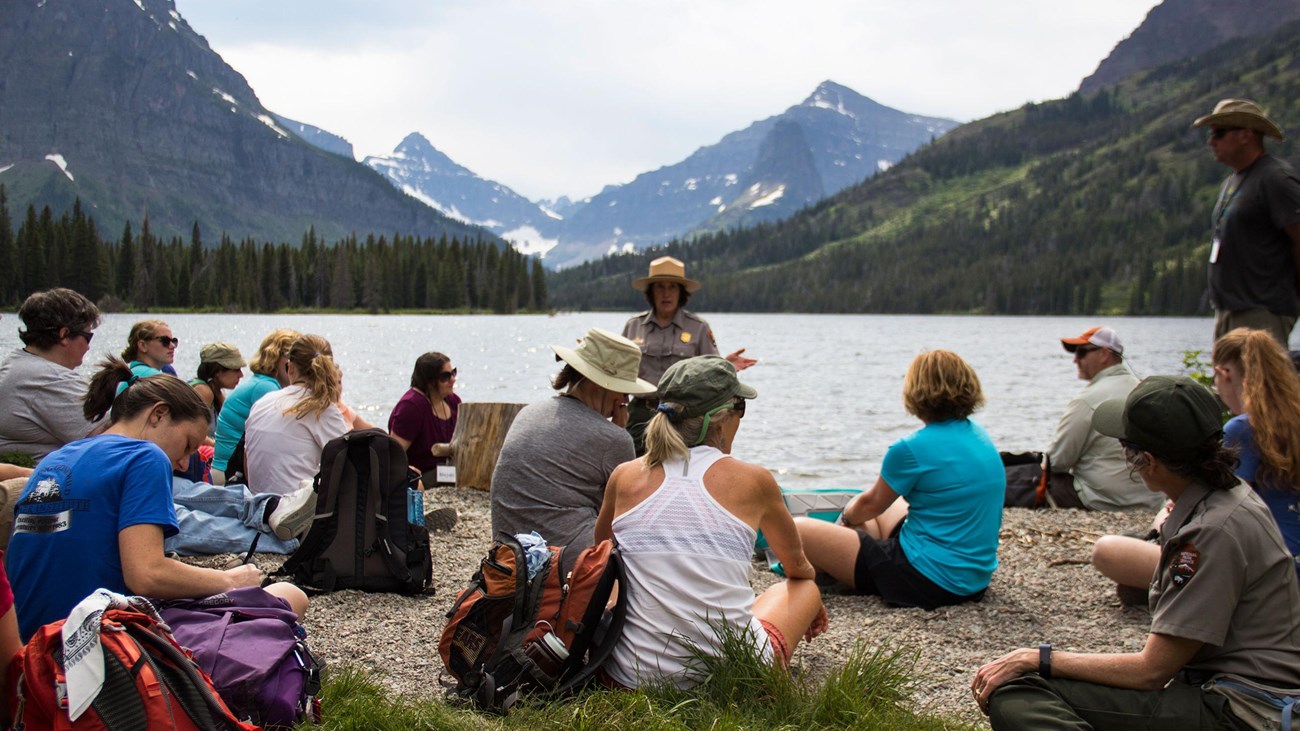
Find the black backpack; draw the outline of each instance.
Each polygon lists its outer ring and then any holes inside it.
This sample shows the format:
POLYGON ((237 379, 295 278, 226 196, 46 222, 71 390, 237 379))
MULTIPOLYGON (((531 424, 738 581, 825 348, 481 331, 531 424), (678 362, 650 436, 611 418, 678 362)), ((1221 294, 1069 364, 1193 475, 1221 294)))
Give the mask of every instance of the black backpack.
POLYGON ((428 529, 408 519, 409 491, 420 477, 408 470, 405 450, 385 432, 376 428, 350 432, 327 443, 322 452, 321 467, 314 484, 318 499, 315 516, 298 549, 287 559, 280 571, 307 589, 324 592, 344 589, 411 594, 431 591, 432 567, 428 529))

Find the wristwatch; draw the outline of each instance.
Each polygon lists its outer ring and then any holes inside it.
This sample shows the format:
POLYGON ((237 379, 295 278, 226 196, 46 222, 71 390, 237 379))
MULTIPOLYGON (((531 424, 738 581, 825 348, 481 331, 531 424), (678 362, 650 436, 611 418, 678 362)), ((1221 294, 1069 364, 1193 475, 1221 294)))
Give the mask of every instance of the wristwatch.
POLYGON ((1045 679, 1052 679, 1051 662, 1052 645, 1049 643, 1041 643, 1039 646, 1039 659, 1038 672, 1041 677, 1045 679))

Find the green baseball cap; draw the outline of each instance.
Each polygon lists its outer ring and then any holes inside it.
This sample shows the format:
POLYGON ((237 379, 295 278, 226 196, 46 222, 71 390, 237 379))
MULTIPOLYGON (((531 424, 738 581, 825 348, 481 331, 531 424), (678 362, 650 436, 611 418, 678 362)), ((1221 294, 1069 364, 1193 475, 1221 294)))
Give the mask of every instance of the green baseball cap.
POLYGON ((753 399, 758 395, 755 389, 740 382, 734 366, 723 357, 716 355, 702 355, 679 361, 665 371, 658 384, 659 401, 681 404, 685 410, 678 410, 675 421, 704 415, 736 398, 753 399))
POLYGON ((1101 434, 1121 439, 1143 450, 1165 458, 1191 457, 1209 438, 1222 434, 1222 410, 1215 396, 1204 386, 1187 376, 1150 376, 1137 385, 1126 399, 1112 399, 1099 405, 1092 416, 1092 427, 1101 434))

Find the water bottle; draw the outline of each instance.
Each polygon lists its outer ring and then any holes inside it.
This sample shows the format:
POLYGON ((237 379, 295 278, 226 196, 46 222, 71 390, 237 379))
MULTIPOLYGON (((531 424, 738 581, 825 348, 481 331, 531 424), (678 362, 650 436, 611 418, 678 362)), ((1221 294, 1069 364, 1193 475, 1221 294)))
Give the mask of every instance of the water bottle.
POLYGON ((569 651, 561 639, 551 631, 527 645, 524 649, 525 653, 547 677, 551 678, 551 684, 558 680, 560 675, 569 656, 569 651))
POLYGON ((411 488, 408 488, 408 523, 414 525, 424 526, 425 524, 423 491, 411 488))

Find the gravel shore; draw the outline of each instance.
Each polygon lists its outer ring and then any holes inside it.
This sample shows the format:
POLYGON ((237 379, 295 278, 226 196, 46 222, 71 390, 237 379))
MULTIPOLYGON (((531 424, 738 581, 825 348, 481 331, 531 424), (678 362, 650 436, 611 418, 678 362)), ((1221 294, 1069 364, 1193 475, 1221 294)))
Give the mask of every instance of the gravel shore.
MULTIPOLYGON (((1145 641, 1150 618, 1145 610, 1122 608, 1113 587, 1087 564, 1092 544, 1101 534, 1146 529, 1151 517, 1143 513, 1090 513, 1071 510, 1038 511, 1006 509, 999 552, 1000 565, 982 602, 932 611, 887 608, 878 598, 827 593, 825 599, 831 621, 829 631, 795 651, 795 669, 815 676, 834 666, 856 641, 918 652, 916 707, 925 712, 981 723, 984 719, 970 698, 969 681, 978 666, 1018 647, 1034 647, 1046 640, 1062 651, 1137 651, 1145 641)), ((430 494, 431 504, 455 506, 461 519, 452 531, 432 534, 435 595, 416 597, 343 591, 314 597, 306 624, 312 649, 329 664, 355 663, 374 669, 398 693, 442 698, 437 679, 442 667, 436 648, 449 606, 471 576, 491 540, 488 495, 484 491, 445 489, 430 494)), ((757 562, 751 580, 759 591, 778 579, 757 562)), ((255 560, 266 570, 277 568, 283 557, 260 553, 255 560)), ((222 565, 230 556, 202 558, 195 563, 222 565)))

